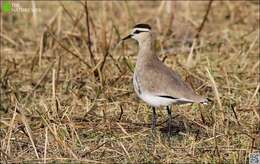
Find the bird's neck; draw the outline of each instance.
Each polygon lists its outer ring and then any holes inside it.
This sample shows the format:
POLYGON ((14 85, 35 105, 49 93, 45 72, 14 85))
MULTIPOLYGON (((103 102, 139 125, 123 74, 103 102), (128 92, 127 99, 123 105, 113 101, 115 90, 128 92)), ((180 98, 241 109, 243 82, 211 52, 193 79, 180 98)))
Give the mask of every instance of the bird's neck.
POLYGON ((154 39, 149 38, 147 39, 142 40, 144 41, 139 42, 139 50, 137 58, 136 66, 139 67, 142 65, 143 65, 154 60, 158 60, 158 58, 155 53, 155 43, 154 39))

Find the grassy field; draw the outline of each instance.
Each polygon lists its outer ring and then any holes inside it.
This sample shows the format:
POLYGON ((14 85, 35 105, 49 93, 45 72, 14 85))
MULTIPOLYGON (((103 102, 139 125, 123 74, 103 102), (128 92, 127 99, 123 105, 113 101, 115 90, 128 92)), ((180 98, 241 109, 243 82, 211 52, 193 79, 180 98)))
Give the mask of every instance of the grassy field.
POLYGON ((235 1, 213 1, 208 13, 205 23, 201 26, 210 2, 143 2, 135 1, 123 2, 88 2, 86 6, 84 2, 47 2, 15 1, 12 7, 13 11, 1 14, 1 36, 0 113, 1 117, 0 124, 0 162, 5 163, 61 162, 104 163, 154 163, 246 163, 250 153, 260 151, 259 121, 259 8, 257 2, 235 1), (132 78, 138 47, 134 41, 128 41, 119 45, 120 38, 124 37, 136 23, 147 23, 151 25, 156 37, 156 51, 165 64, 177 71, 197 93, 212 100, 207 106, 197 105, 173 106, 174 132, 168 141, 165 121, 167 120, 166 109, 158 109, 158 123, 156 136, 152 138, 150 126, 152 113, 149 106, 137 98, 133 90, 132 78))

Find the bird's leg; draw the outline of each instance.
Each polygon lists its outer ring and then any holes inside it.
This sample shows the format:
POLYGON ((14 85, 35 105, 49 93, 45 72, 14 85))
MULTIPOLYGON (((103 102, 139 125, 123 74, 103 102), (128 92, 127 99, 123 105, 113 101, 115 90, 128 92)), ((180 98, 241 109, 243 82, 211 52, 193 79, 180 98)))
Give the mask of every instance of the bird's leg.
POLYGON ((155 107, 152 107, 153 112, 152 117, 152 133, 155 134, 155 130, 157 117, 156 114, 155 107))
POLYGON ((171 110, 170 106, 167 106, 166 109, 167 109, 168 117, 168 137, 170 137, 171 133, 171 125, 172 119, 171 114, 171 110))

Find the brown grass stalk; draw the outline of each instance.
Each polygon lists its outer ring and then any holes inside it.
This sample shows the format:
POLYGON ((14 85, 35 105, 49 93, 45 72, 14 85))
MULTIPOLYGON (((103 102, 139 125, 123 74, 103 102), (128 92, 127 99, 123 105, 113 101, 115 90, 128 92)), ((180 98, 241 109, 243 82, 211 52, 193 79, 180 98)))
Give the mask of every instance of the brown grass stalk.
POLYGON ((208 15, 210 11, 212 4, 214 0, 209 0, 209 1, 206 12, 203 19, 202 23, 201 23, 195 36, 195 38, 199 38, 200 34, 204 27, 205 23, 208 18, 208 15))
POLYGON ((218 88, 213 76, 210 72, 208 68, 206 68, 207 73, 210 81, 211 83, 212 89, 213 87, 214 94, 218 104, 220 112, 221 112, 223 122, 225 119, 225 114, 221 101, 220 96, 218 90, 218 88))
POLYGON ((86 21, 87 33, 87 39, 88 37, 87 46, 90 54, 92 65, 96 65, 96 60, 91 47, 92 43, 91 39, 90 26, 89 21, 90 23, 89 18, 88 4, 86 0, 84 4, 85 12, 86 21))

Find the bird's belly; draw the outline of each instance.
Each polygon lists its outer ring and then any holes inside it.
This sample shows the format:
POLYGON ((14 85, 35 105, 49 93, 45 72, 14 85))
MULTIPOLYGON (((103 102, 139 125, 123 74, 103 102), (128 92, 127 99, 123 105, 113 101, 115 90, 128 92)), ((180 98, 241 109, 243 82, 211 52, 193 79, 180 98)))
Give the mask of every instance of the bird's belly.
POLYGON ((174 103, 176 103, 176 100, 167 98, 160 97, 147 93, 141 93, 143 94, 138 94, 138 98, 139 97, 145 102, 154 107, 164 106, 168 106, 174 103))

